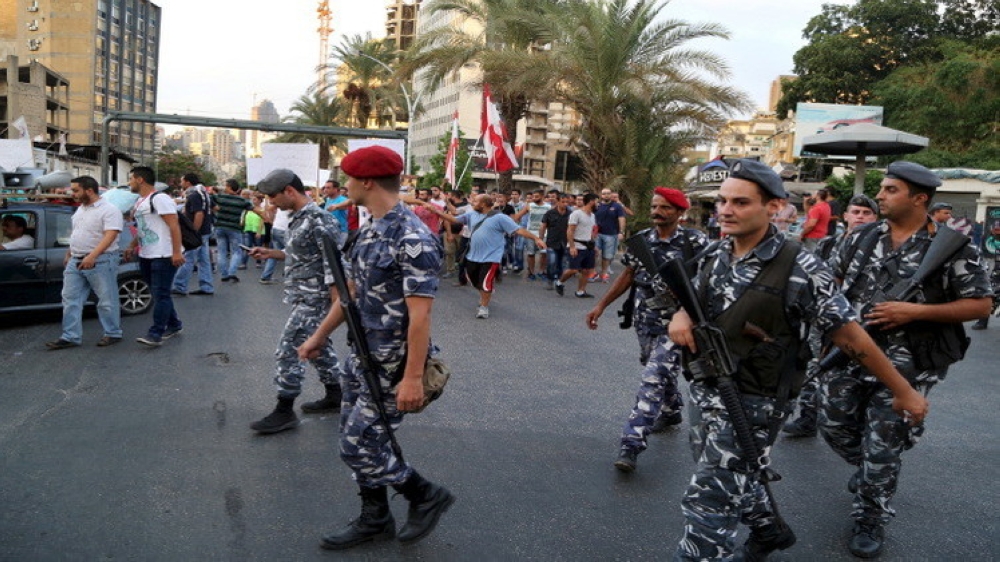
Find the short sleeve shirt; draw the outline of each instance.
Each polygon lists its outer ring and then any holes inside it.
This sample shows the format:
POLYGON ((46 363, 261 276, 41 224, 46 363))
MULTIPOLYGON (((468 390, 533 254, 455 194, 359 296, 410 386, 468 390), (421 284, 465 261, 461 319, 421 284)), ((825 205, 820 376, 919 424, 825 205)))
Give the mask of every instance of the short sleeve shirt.
MULTIPOLYGON (((96 248, 104 236, 105 232, 113 230, 120 232, 123 227, 123 220, 122 213, 112 204, 102 199, 98 199, 94 204, 79 206, 72 216, 72 230, 70 238, 70 254, 75 255, 83 255, 88 254, 96 248)), ((118 239, 117 237, 105 251, 107 253, 118 251, 118 239)))
POLYGON ((570 213, 568 209, 561 213, 554 207, 543 216, 542 223, 546 225, 545 240, 546 246, 554 250, 560 250, 566 247, 567 241, 566 236, 570 213))
POLYGON ((371 221, 361 229, 348 257, 349 278, 355 283, 357 300, 363 326, 367 331, 371 348, 377 357, 390 356, 403 345, 409 320, 405 298, 410 297, 435 297, 438 289, 442 252, 440 242, 404 203, 399 202, 383 217, 371 221))
POLYGON ((623 206, 616 202, 602 203, 597 206, 594 213, 599 235, 617 235, 620 233, 619 222, 619 218, 625 217, 625 212, 623 206))
POLYGON ((593 240, 594 230, 596 223, 593 213, 587 213, 580 209, 577 209, 570 214, 568 224, 576 226, 573 237, 576 242, 575 247, 579 250, 586 249, 586 245, 580 242, 588 242, 593 240))
POLYGON ((803 237, 808 238, 822 238, 828 235, 829 223, 831 219, 831 210, 829 204, 824 201, 819 201, 811 207, 807 215, 808 219, 817 219, 815 226, 803 237))
POLYGON ((482 263, 500 263, 506 244, 505 235, 518 230, 519 226, 509 216, 499 213, 490 216, 471 211, 456 218, 474 231, 471 237, 467 258, 471 261, 482 263))
POLYGON ((170 229, 161 216, 172 214, 177 215, 177 205, 169 195, 159 192, 154 192, 149 196, 139 199, 134 210, 140 247, 139 255, 143 258, 150 259, 170 257, 174 254, 170 229))

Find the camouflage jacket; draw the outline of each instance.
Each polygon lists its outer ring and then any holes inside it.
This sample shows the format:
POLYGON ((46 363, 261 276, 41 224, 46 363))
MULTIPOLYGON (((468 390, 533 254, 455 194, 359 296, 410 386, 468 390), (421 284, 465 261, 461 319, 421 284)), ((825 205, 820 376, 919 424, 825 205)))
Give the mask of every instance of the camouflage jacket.
POLYGON ((333 283, 332 271, 324 259, 323 246, 326 240, 335 240, 338 233, 338 227, 332 215, 322 210, 314 203, 310 202, 303 208, 291 215, 285 250, 284 290, 285 290, 284 302, 291 304, 305 303, 330 306, 330 287, 333 283))

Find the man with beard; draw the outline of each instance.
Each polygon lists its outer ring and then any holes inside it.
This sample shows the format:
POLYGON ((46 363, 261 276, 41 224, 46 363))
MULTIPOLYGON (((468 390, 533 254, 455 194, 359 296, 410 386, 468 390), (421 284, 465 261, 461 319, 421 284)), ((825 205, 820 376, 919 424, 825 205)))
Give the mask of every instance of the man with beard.
MULTIPOLYGON (((614 466, 625 473, 635 471, 637 455, 647 448, 647 435, 681 423, 683 401, 677 385, 676 373, 672 373, 665 367, 663 353, 666 347, 657 343, 667 336, 667 323, 678 307, 670 295, 658 295, 652 285, 652 276, 631 252, 626 251, 622 259, 625 269, 585 318, 590 330, 597 330, 598 320, 606 308, 628 290, 632 291, 629 296, 634 302, 632 321, 640 344, 640 362, 644 367, 635 403, 622 431, 619 454, 614 466)), ((680 218, 691 205, 680 190, 664 187, 655 187, 651 201, 650 218, 654 227, 638 233, 644 236, 657 263, 661 264, 673 259, 691 260, 708 242, 707 236, 700 231, 679 226, 680 218)))

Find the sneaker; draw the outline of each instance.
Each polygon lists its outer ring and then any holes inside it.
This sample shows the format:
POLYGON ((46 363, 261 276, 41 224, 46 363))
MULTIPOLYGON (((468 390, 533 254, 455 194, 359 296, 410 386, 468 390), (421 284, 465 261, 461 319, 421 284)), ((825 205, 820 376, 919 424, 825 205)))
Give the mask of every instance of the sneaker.
POLYGON ((265 285, 273 285, 278 283, 277 281, 270 279, 261 279, 260 278, 259 283, 265 285))
POLYGON ((852 537, 849 544, 849 550, 855 556, 861 558, 877 558, 882 549, 884 541, 884 530, 881 524, 877 522, 857 521, 855 524, 852 537))
POLYGON ((633 449, 623 448, 620 452, 617 459, 613 463, 614 467, 620 471, 626 473, 630 473, 635 471, 636 467, 638 452, 633 449))
POLYGON ((588 277, 588 282, 596 282, 600 280, 600 276, 596 273, 588 277))
POLYGON ((137 342, 151 347, 157 347, 162 345, 162 337, 150 335, 142 336, 136 339, 137 342))
POLYGON ((240 270, 247 270, 247 265, 243 264, 241 265, 239 265, 237 269, 240 270))
POLYGON ((479 306, 477 311, 476 318, 481 319, 488 319, 489 315, 489 308, 486 306, 479 306))
POLYGON ((227 276, 225 276, 220 279, 221 282, 228 282, 231 278, 227 276))
POLYGON ((555 290, 558 295, 560 296, 564 296, 564 291, 565 287, 563 283, 556 281, 554 285, 555 290))
POLYGON ((610 275, 609 273, 605 273, 600 276, 600 278, 601 282, 608 283, 610 280, 610 275))
POLYGON ((594 295, 584 292, 577 291, 576 293, 575 291, 575 296, 578 298, 594 298, 594 295))
POLYGON ((528 274, 526 278, 528 281, 532 281, 536 280, 536 275, 532 273, 530 274, 528 274))
POLYGON ((164 332, 161 339, 164 340, 169 339, 178 334, 182 333, 183 328, 177 328, 175 329, 169 329, 164 332))
POLYGON ((230 278, 229 276, 229 281, 236 283, 237 283, 241 280, 236 276, 231 276, 230 278))
POLYGON ((80 344, 68 341, 61 338, 51 342, 47 342, 45 345, 51 350, 58 350, 70 348, 74 347, 78 347, 80 344))
POLYGON ((188 294, 195 295, 207 295, 209 296, 214 295, 214 292, 205 291, 205 290, 200 289, 191 292, 188 294))

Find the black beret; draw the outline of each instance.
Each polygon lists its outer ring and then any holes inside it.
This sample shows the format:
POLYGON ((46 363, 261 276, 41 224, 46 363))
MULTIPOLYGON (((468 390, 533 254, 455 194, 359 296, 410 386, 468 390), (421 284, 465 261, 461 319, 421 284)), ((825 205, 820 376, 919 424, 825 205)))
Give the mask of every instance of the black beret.
POLYGON ((920 164, 906 161, 899 161, 889 164, 886 175, 887 178, 902 180, 910 184, 915 184, 932 190, 943 184, 940 178, 928 169, 920 164))
POLYGON ((771 168, 759 161, 748 159, 738 159, 730 168, 730 177, 749 181, 758 185, 766 192, 773 197, 787 199, 789 196, 785 190, 781 178, 771 168))
POLYGON ((933 213, 939 210, 952 210, 953 206, 949 203, 943 202, 939 202, 932 204, 928 211, 929 213, 933 213))

